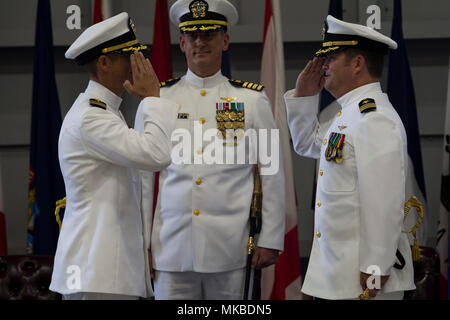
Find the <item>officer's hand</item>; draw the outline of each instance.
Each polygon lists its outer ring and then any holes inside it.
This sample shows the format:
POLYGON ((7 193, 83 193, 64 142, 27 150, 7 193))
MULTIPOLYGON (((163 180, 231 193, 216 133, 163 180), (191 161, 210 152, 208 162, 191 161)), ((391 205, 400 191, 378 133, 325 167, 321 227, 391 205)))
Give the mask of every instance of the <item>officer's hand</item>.
POLYGON ((159 81, 149 60, 145 59, 144 55, 140 52, 136 52, 131 55, 130 60, 133 80, 133 84, 127 79, 124 84, 124 88, 131 94, 141 99, 149 97, 160 97, 160 86, 159 81))
POLYGON ((326 59, 316 57, 310 61, 305 68, 300 74, 297 80, 295 92, 295 97, 304 97, 313 96, 319 93, 323 89, 325 80, 323 76, 324 71, 323 66, 326 59))
POLYGON ((252 261, 252 268, 258 269, 262 269, 270 266, 277 263, 279 254, 278 250, 263 248, 258 247, 255 251, 252 261))
POLYGON ((369 280, 370 277, 376 277, 380 277, 379 282, 381 287, 377 288, 369 289, 369 294, 371 298, 375 298, 379 290, 381 290, 389 279, 390 276, 377 276, 360 272, 360 283, 363 290, 364 292, 368 287, 368 280, 373 286, 372 282, 376 283, 374 282, 372 278, 369 280))

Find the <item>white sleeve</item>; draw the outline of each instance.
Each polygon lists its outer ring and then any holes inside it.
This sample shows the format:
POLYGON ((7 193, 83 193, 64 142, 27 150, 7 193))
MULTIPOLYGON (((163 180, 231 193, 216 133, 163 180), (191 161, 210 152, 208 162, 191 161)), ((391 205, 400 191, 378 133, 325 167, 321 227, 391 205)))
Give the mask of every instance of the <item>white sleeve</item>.
MULTIPOLYGON (((142 188, 141 205, 142 216, 144 231, 144 247, 148 249, 150 246, 152 225, 153 213, 154 180, 154 173, 147 171, 141 170, 140 172, 141 184, 142 188)), ((140 105, 137 111, 135 119, 135 130, 139 132, 144 132, 144 106, 140 105)))
MULTIPOLYGON (((269 165, 279 168, 273 173, 273 169, 267 170, 263 170, 266 165, 261 163, 258 156, 259 167, 261 174, 261 181, 263 197, 262 204, 262 228, 257 242, 258 247, 278 250, 282 251, 284 248, 285 226, 285 179, 283 163, 283 155, 282 155, 279 141, 277 141, 276 146, 278 149, 278 158, 272 160, 278 161, 277 165, 273 163, 269 165)), ((260 97, 256 105, 257 107, 256 114, 254 118, 254 127, 258 132, 258 129, 277 129, 271 109, 270 102, 264 92, 260 97)), ((269 134, 268 143, 271 141, 272 134, 269 134)), ((269 147, 271 154, 275 151, 269 147)))
POLYGON ((355 134, 354 145, 361 206, 360 227, 360 271, 367 273, 368 267, 377 265, 381 270, 381 275, 389 275, 390 271, 396 260, 396 253, 403 226, 403 220, 405 189, 405 178, 404 174, 406 162, 403 142, 400 131, 393 121, 381 114, 374 112, 364 116, 355 134))
POLYGON ((171 149, 171 135, 175 127, 175 115, 177 108, 176 104, 161 98, 146 98, 141 103, 143 115, 144 131, 140 133, 128 127, 121 119, 111 112, 98 108, 90 108, 83 116, 81 128, 81 134, 82 140, 88 151, 94 156, 108 162, 123 166, 152 171, 157 171, 167 167, 170 163, 171 149))
POLYGON ((331 123, 330 122, 320 126, 317 116, 319 101, 319 95, 299 98, 294 96, 294 90, 290 90, 285 94, 284 98, 286 106, 287 119, 293 143, 294 149, 299 155, 316 159, 320 159, 320 153, 323 139, 331 123))

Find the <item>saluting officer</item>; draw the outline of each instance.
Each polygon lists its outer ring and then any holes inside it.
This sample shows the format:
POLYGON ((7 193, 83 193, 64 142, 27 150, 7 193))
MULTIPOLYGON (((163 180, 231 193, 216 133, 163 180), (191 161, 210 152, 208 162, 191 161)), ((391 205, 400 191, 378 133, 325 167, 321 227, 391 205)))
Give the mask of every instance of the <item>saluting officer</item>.
POLYGON ((285 98, 289 125, 296 152, 303 156, 320 159, 320 169, 317 187, 315 215, 315 235, 307 273, 302 290, 309 295, 325 299, 356 299, 367 288, 371 298, 386 299, 402 299, 404 291, 414 289, 412 260, 410 247, 406 234, 402 234, 405 197, 405 179, 408 165, 407 140, 403 124, 380 85, 384 57, 390 49, 396 49, 397 45, 393 40, 365 26, 343 22, 329 15, 326 20, 322 47, 298 77, 296 88, 286 93, 285 98), (318 94, 324 87, 335 97, 342 108, 330 126, 321 127, 317 120, 318 94))
POLYGON ((150 63, 140 51, 146 49, 136 38, 134 27, 127 13, 122 13, 85 30, 66 52, 66 58, 76 60, 87 67, 90 80, 86 91, 80 94, 64 119, 59 138, 59 158, 67 195, 67 205, 58 243, 50 289, 64 295, 64 299, 96 300, 101 299, 134 299, 153 295, 151 287, 145 288, 145 255, 140 206, 139 176, 132 168, 155 171, 165 168, 170 162, 171 143, 170 137, 175 125, 177 107, 175 103, 159 97, 159 83, 150 63), (119 109, 124 88, 142 100, 140 106, 142 111, 144 124, 142 133, 129 129, 119 109))
MULTIPOLYGON (((188 69, 184 76, 162 84, 161 95, 177 103, 179 107, 177 121, 177 134, 173 137, 174 153, 171 165, 160 174, 159 191, 151 239, 151 246, 155 279, 155 299, 242 299, 243 295, 249 226, 249 213, 253 188, 253 165, 247 162, 243 164, 207 164, 204 157, 214 142, 206 141, 197 146, 194 141, 199 127, 203 133, 211 129, 216 131, 215 135, 219 140, 224 153, 236 151, 244 145, 243 131, 250 129, 276 129, 269 101, 261 85, 240 81, 231 81, 221 74, 222 52, 228 49, 230 39, 226 30, 236 24, 239 17, 235 7, 226 0, 179 0, 170 8, 171 21, 180 28, 180 48, 186 57, 188 69), (174 146, 180 145, 183 132, 189 133, 193 140, 187 141, 188 149, 181 157, 188 161, 181 163, 173 159, 181 152, 174 146), (204 161, 200 164, 195 164, 195 159, 204 161)), ((280 158, 279 169, 275 174, 262 176, 263 203, 262 218, 263 224, 253 261, 253 267, 263 268, 277 262, 279 252, 283 250, 285 225, 284 176, 280 158)), ((143 183, 145 199, 150 203, 153 198, 151 183, 143 183)), ((138 110, 136 126, 140 127, 142 110, 138 110)), ((151 215, 152 204, 146 204, 147 216, 151 215)))

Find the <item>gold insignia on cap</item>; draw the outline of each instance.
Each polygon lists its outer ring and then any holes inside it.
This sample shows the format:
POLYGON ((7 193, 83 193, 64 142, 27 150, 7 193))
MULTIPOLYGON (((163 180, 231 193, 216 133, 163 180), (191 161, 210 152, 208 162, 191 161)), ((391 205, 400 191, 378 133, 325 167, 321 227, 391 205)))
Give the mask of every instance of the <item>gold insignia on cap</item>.
POLYGON ((208 9, 208 4, 205 2, 201 0, 199 1, 195 1, 191 3, 189 7, 191 12, 192 12, 194 18, 196 19, 200 18, 204 18, 208 9))
POLYGON ((129 25, 135 36, 136 38, 136 31, 134 23, 130 17, 129 21, 129 25))
POLYGON ((138 40, 133 40, 131 41, 130 41, 120 44, 110 47, 102 49, 102 53, 105 54, 111 52, 129 47, 134 46, 134 45, 139 43, 138 40))

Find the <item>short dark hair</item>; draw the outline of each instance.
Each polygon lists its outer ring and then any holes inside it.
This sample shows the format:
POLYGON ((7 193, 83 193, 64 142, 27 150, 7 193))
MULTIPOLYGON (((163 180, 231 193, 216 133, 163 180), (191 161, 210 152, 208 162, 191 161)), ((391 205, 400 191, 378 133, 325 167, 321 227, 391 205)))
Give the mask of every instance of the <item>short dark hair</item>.
POLYGON ((382 75, 383 71, 384 63, 384 55, 376 52, 353 48, 344 49, 347 59, 351 59, 358 55, 362 55, 365 59, 368 71, 371 76, 375 78, 380 79, 382 75))
POLYGON ((97 68, 96 63, 97 65, 97 59, 95 59, 85 64, 85 66, 89 74, 95 76, 93 77, 97 77, 97 68))
MULTIPOLYGON (((96 58, 84 64, 89 74, 94 76, 97 77, 97 64, 98 58, 96 58)), ((122 54, 120 53, 114 52, 112 52, 108 54, 107 53, 108 57, 114 61, 119 58, 122 54)))

